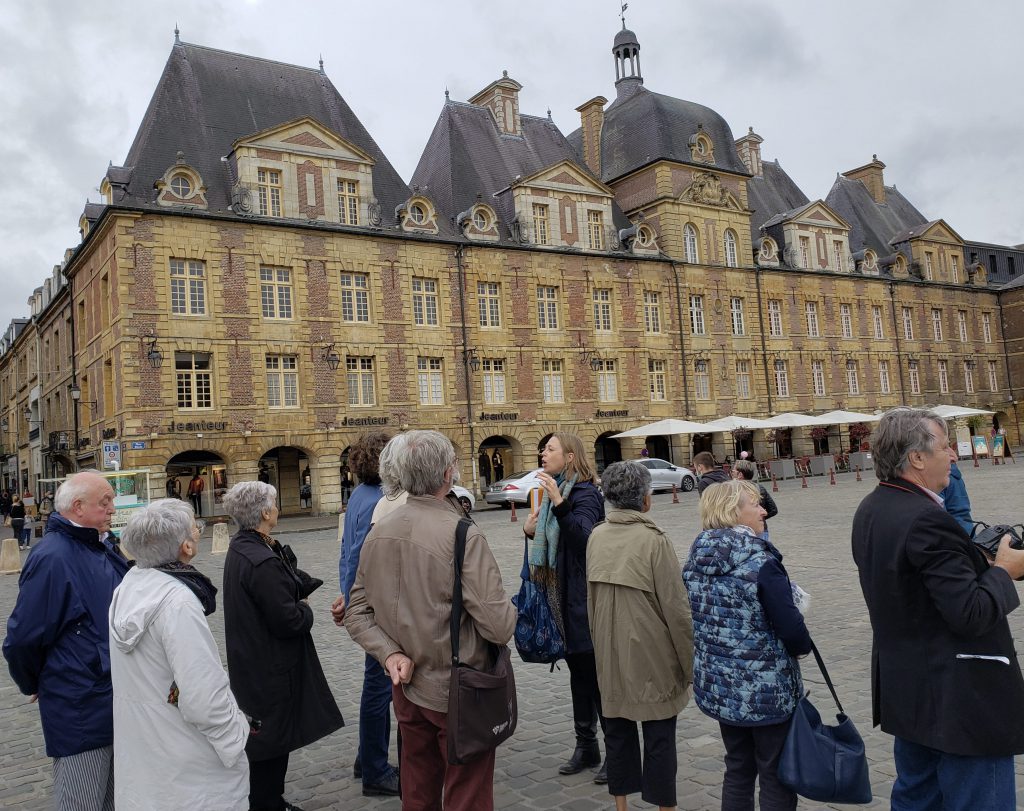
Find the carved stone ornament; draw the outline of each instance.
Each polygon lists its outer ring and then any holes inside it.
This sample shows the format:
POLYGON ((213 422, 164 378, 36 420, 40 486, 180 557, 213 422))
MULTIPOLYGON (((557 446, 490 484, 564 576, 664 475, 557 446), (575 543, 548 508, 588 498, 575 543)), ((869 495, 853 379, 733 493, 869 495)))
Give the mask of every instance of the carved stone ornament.
POLYGON ((722 187, 720 180, 714 175, 710 173, 701 173, 696 176, 690 186, 684 193, 683 198, 699 204, 724 207, 728 205, 729 201, 728 191, 722 187))
POLYGON ((776 244, 773 239, 766 237, 761 239, 760 252, 759 254, 761 259, 768 261, 776 259, 778 250, 776 244))
POLYGON ((382 207, 378 200, 374 197, 370 201, 368 205, 368 222, 371 227, 380 227, 382 223, 382 207))
POLYGON ((253 194, 251 189, 241 183, 237 183, 232 190, 232 209, 235 213, 244 215, 253 213, 253 194))

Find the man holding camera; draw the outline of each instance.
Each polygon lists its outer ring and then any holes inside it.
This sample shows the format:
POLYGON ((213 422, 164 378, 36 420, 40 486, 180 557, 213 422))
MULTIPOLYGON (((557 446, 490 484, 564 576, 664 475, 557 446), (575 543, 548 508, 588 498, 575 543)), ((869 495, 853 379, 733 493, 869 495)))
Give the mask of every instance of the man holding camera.
POLYGON ((986 809, 995 811, 1015 809, 1014 754, 1024 753, 1024 683, 1006 616, 1020 605, 1014 580, 1024 577, 1024 551, 1010 548, 1010 536, 1004 536, 993 561, 974 545, 956 520, 943 509, 939 493, 947 486, 953 454, 944 421, 928 410, 899 408, 886 412, 874 433, 873 460, 879 486, 862 501, 853 520, 852 547, 873 630, 872 663, 873 723, 893 736, 897 777, 891 793, 891 807, 897 811, 986 809))

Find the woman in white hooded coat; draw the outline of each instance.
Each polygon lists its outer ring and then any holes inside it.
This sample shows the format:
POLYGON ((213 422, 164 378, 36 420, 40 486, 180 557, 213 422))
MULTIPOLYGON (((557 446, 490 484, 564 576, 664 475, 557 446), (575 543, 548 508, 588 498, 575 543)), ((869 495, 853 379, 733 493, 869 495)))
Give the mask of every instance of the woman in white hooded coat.
POLYGON ((235 700, 206 618, 215 608, 216 587, 189 563, 197 552, 199 532, 191 506, 177 499, 162 499, 134 512, 120 538, 124 548, 137 562, 114 592, 109 614, 111 671, 113 684, 115 799, 117 810, 142 809, 149 811, 244 811, 248 808, 249 768, 244 748, 251 729, 235 700))

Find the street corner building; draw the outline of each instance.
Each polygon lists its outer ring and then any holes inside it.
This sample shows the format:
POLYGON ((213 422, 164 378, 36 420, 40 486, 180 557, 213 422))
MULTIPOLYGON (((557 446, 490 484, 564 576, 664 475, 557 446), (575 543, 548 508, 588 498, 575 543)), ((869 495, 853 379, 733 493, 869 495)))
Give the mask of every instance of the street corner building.
MULTIPOLYGON (((580 91, 580 128, 565 136, 550 117, 520 110, 521 85, 506 72, 467 100, 440 99, 436 122, 407 122, 423 129, 425 146, 413 177, 403 181, 325 72, 182 42, 177 37, 129 153, 101 178, 101 203, 87 203, 80 220, 81 240, 35 291, 27 318, 14 320, 0 338, 2 485, 20 490, 84 467, 119 466, 149 472, 150 497, 197 495, 203 515, 214 515, 229 484, 259 477, 278 486, 283 512, 333 512, 341 506, 341 471, 354 438, 367 429, 437 428, 451 439, 473 485, 537 466, 537 450, 554 430, 572 430, 592 444, 598 467, 640 454, 644 440, 613 437, 638 423, 674 416, 703 421, 727 414, 764 416, 784 411, 870 410, 943 401, 988 409, 1013 445, 1019 441, 1016 393, 1024 376, 1024 248, 971 242, 942 219, 930 220, 885 178, 881 159, 839 174, 825 199, 809 200, 776 160, 762 158, 763 138, 750 127, 738 137, 725 118, 706 106, 648 88, 641 70, 639 37, 625 27, 614 35, 607 74, 580 91)), ((731 451, 700 435, 647 437, 649 455, 683 460, 697 450, 731 451)), ((803 453, 812 440, 802 429, 752 432, 751 447, 765 457, 769 443, 803 453)), ((670 77, 654 77, 652 84, 677 93, 670 77)))

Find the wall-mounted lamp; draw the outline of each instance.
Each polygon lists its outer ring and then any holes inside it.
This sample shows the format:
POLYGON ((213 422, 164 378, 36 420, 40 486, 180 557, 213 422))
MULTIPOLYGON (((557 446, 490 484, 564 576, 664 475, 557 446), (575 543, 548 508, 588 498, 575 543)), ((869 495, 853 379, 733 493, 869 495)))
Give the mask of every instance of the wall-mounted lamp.
POLYGON ((81 388, 75 383, 68 387, 71 398, 77 404, 79 403, 89 405, 95 408, 97 402, 91 401, 85 401, 81 399, 82 395, 81 388))
POLYGON ((33 419, 33 412, 31 408, 27 405, 23 413, 26 421, 33 425, 37 425, 41 424, 42 420, 40 419, 33 419))
POLYGON ((463 355, 464 359, 468 364, 471 370, 475 373, 479 371, 481 364, 476 348, 463 348, 463 355))
POLYGON ((154 331, 151 330, 145 337, 149 339, 149 345, 146 356, 152 368, 159 368, 162 364, 163 357, 162 353, 157 347, 157 339, 154 331))
POLYGON ((603 359, 599 357, 597 350, 592 349, 588 349, 579 332, 577 335, 577 347, 580 351, 579 363, 584 364, 589 364, 592 371, 596 372, 600 370, 604 364, 603 359))
POLYGON ((5 415, 0 421, 0 428, 5 432, 9 430, 9 419, 5 415))
POLYGON ((325 362, 333 372, 338 370, 341 360, 339 354, 334 350, 335 344, 331 343, 325 347, 320 359, 325 362))
POLYGON ((851 359, 846 360, 846 367, 847 371, 852 371, 856 369, 856 362, 851 359))
POLYGON ((774 370, 780 372, 785 371, 786 366, 785 361, 781 360, 774 360, 774 370))

